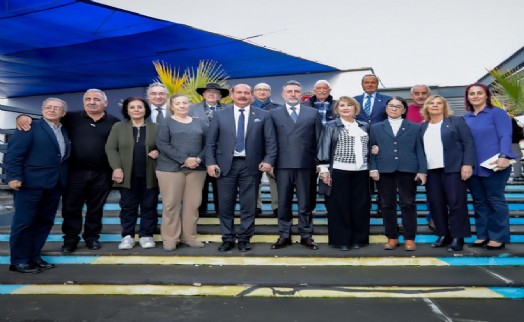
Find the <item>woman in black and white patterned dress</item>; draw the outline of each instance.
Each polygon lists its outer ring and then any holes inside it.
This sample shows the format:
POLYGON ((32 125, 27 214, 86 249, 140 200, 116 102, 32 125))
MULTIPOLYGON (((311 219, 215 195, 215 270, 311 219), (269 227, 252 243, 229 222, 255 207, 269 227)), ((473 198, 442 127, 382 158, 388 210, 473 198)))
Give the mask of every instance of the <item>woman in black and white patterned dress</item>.
POLYGON ((354 99, 343 95, 335 105, 334 112, 340 117, 325 124, 318 144, 317 157, 319 161, 320 185, 320 192, 325 194, 328 217, 328 230, 329 244, 346 251, 351 248, 359 248, 369 244, 370 211, 368 162, 369 140, 369 127, 367 123, 355 120, 355 116, 360 112, 360 104, 354 99))

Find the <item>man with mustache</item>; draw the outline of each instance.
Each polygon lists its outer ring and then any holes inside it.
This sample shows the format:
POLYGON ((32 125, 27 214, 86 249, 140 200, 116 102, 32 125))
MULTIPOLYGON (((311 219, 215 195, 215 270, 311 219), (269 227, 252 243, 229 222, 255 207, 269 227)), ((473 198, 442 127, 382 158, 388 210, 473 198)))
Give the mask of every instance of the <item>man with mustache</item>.
POLYGON ((224 252, 230 251, 238 239, 238 248, 242 253, 251 250, 250 240, 254 233, 255 225, 257 192, 262 172, 272 171, 277 155, 276 139, 272 120, 269 112, 251 106, 253 99, 253 93, 251 87, 245 84, 237 84, 230 90, 234 105, 226 107, 214 113, 207 134, 205 159, 208 175, 217 178, 218 192, 218 212, 223 243, 217 250, 224 252), (237 192, 239 196, 240 208, 240 227, 235 230, 234 219, 234 211, 237 192))

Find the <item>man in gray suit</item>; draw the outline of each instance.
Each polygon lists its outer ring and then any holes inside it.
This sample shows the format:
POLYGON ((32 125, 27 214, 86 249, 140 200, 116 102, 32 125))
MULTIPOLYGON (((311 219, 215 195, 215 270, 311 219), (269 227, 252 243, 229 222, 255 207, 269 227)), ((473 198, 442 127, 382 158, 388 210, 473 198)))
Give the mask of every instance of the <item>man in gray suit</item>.
MULTIPOLYGON (((227 97, 229 94, 229 90, 220 86, 219 84, 213 83, 208 83, 205 87, 197 88, 196 91, 204 98, 201 102, 190 106, 189 116, 205 120, 210 123, 214 113, 222 108, 220 101, 223 97, 227 97)), ((202 192, 202 200, 199 209, 199 215, 205 215, 209 214, 208 210, 209 196, 209 186, 211 183, 213 195, 213 202, 215 207, 215 211, 218 211, 218 191, 216 178, 206 176, 206 178, 202 192)))
POLYGON ((151 115, 150 117, 151 121, 160 125, 164 123, 166 118, 172 115, 166 104, 168 96, 168 91, 165 85, 159 82, 156 82, 149 85, 147 91, 147 99, 151 107, 151 115))
POLYGON ((283 88, 282 96, 286 105, 270 111, 277 135, 278 151, 278 156, 275 173, 278 191, 278 211, 279 237, 276 243, 271 246, 272 249, 279 249, 291 245, 292 207, 293 193, 296 189, 299 211, 298 215, 299 219, 298 227, 301 238, 300 243, 306 247, 314 250, 319 249, 312 238, 313 228, 310 194, 312 189, 312 185, 316 185, 316 181, 312 180, 313 175, 316 171, 316 155, 317 143, 323 126, 320 115, 316 109, 299 104, 302 93, 301 83, 295 81, 288 81, 283 88))
POLYGON ((245 84, 238 84, 232 88, 231 94, 234 104, 215 112, 207 132, 205 157, 208 175, 217 178, 218 190, 220 228, 223 242, 218 250, 223 252, 231 250, 237 239, 239 251, 244 252, 251 250, 250 240, 254 233, 257 192, 262 172, 268 172, 272 170, 276 159, 277 151, 274 128, 269 112, 252 107, 253 93, 251 87, 245 84), (240 228, 236 232, 234 224, 234 213, 237 191, 239 195, 240 209, 240 228))

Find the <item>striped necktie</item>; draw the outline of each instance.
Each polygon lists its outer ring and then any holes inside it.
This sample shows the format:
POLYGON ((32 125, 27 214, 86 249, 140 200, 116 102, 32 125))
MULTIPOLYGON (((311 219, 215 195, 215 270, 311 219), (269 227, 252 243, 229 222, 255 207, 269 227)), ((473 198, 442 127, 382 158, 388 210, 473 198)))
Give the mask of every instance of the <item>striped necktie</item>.
POLYGON ((294 123, 298 122, 297 121, 298 115, 296 110, 296 106, 295 108, 294 106, 290 108, 292 111, 290 115, 294 123))
POLYGON ((238 152, 245 150, 245 133, 244 135, 245 127, 245 122, 244 109, 239 109, 240 114, 238 119, 237 128, 237 134, 236 139, 235 150, 238 152))
POLYGON ((370 116, 371 112, 371 95, 368 95, 366 99, 367 99, 364 106, 364 111, 368 117, 370 116))

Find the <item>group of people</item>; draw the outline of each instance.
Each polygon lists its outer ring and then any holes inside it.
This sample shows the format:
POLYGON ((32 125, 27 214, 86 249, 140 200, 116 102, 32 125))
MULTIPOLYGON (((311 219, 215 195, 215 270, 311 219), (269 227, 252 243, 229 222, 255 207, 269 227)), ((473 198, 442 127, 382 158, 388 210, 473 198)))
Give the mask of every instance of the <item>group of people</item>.
POLYGON ((134 248, 137 222, 139 217, 138 242, 142 248, 154 248, 159 193, 163 201, 161 233, 164 251, 173 251, 181 244, 193 247, 205 247, 197 238, 198 215, 206 211, 209 185, 213 186, 222 239, 218 251, 227 252, 237 246, 241 252, 249 252, 254 232, 262 174, 270 179, 272 208, 278 219, 279 238, 270 247, 280 249, 292 245, 293 199, 297 197, 300 244, 312 250, 319 249, 313 238, 313 220, 317 191, 324 194, 328 217, 328 243, 343 251, 369 245, 371 195, 376 187, 387 239, 383 249, 392 250, 400 246, 396 210, 398 193, 401 212, 405 251, 416 250, 417 217, 415 200, 417 184, 426 185, 429 208, 436 227, 437 239, 431 247, 447 247, 451 251, 460 251, 471 232, 467 207, 467 188, 473 196, 476 218, 477 240, 469 246, 490 250, 503 248, 509 240, 509 211, 504 198, 504 187, 510 172, 510 159, 516 158, 511 149, 511 118, 501 109, 493 107, 489 90, 484 84, 472 84, 466 88, 465 103, 468 113, 463 117, 452 116, 450 106, 444 96, 432 95, 427 85, 415 85, 411 90, 413 104, 409 106, 403 98, 386 96, 378 92, 379 79, 370 73, 362 78, 363 94, 355 97, 344 96, 333 100, 330 83, 322 79, 315 84, 312 98, 302 101, 303 91, 300 82, 288 81, 282 88, 283 106, 271 101, 271 87, 263 82, 253 87, 237 83, 230 91, 212 82, 197 90, 204 98, 203 103, 191 105, 187 96, 177 94, 170 97, 162 83, 151 84, 147 90, 147 99, 129 96, 122 104, 123 121, 105 112, 108 102, 104 91, 90 88, 84 95, 84 111, 66 113, 66 102, 52 97, 43 102, 41 121, 22 116, 17 119, 17 130, 9 142, 6 158, 8 184, 15 192, 15 214, 10 236, 11 272, 36 273, 55 267, 41 258, 40 252, 50 231, 61 196, 64 240, 62 251, 70 254, 77 249, 83 224, 82 207, 87 206, 82 236, 88 249, 101 249, 100 237, 104 204, 112 187, 119 188, 122 237, 118 249, 134 248), (240 225, 235 226, 234 217, 237 194, 240 206, 240 225), (220 105, 220 98, 231 94, 233 105, 220 105), (489 168, 480 164, 492 157, 489 168))

